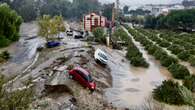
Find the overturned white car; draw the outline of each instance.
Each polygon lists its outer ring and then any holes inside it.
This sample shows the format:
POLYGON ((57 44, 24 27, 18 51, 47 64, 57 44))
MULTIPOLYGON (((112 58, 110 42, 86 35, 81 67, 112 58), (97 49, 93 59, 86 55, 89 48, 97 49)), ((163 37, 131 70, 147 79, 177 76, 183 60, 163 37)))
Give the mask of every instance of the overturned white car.
POLYGON ((94 57, 96 61, 102 64, 106 65, 108 61, 108 57, 106 53, 102 50, 101 49, 97 49, 95 52, 94 57))

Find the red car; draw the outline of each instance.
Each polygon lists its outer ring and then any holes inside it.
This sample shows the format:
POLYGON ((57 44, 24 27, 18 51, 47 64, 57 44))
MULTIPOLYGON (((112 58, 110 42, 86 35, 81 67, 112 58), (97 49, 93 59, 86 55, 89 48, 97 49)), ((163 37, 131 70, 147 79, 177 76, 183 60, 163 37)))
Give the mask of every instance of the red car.
POLYGON ((86 70, 80 67, 76 67, 78 68, 75 68, 69 71, 69 78, 72 79, 76 80, 77 81, 83 86, 88 88, 92 91, 94 91, 96 89, 96 85, 91 76, 89 72, 86 70))

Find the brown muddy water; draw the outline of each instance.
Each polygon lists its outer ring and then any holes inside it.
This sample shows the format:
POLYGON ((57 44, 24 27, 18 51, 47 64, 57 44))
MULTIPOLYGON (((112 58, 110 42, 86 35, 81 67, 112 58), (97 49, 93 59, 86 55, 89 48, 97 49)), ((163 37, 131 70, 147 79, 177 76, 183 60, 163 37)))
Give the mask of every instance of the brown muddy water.
POLYGON ((165 67, 160 66, 160 63, 153 58, 155 57, 150 56, 139 43, 134 40, 133 41, 135 44, 143 54, 143 56, 150 65, 149 68, 145 69, 141 68, 137 68, 130 65, 129 61, 125 58, 125 53, 127 52, 116 50, 107 49, 103 48, 109 53, 110 57, 110 61, 107 65, 111 68, 111 72, 113 79, 113 87, 108 89, 106 89, 105 95, 107 100, 115 106, 121 108, 129 108, 137 106, 142 106, 145 102, 151 95, 152 94, 152 90, 158 86, 161 85, 162 81, 163 81, 172 77, 171 76, 167 69, 163 68, 165 67))

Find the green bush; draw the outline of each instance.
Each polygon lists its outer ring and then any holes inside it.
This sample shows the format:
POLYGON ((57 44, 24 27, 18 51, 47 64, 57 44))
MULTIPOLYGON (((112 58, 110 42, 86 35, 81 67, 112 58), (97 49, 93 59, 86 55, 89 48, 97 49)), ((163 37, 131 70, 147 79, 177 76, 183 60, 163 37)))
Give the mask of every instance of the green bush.
POLYGON ((168 81, 163 81, 162 85, 153 90, 153 95, 154 99, 159 100, 157 101, 164 102, 170 104, 181 105, 185 104, 185 103, 180 93, 178 92, 180 92, 179 89, 179 84, 174 82, 170 80, 168 81))
POLYGON ((95 41, 100 43, 104 43, 105 44, 106 43, 106 39, 104 31, 104 29, 99 27, 97 28, 95 28, 92 32, 95 38, 95 41))
POLYGON ((161 65, 167 67, 168 67, 172 64, 176 64, 178 61, 178 60, 170 56, 164 55, 166 56, 162 56, 160 59, 161 65))
POLYGON ((186 87, 193 92, 195 92, 195 75, 191 75, 191 76, 186 77, 184 81, 184 86, 186 87))
POLYGON ((163 50, 159 48, 159 49, 155 51, 154 56, 157 60, 161 60, 159 59, 163 56, 167 56, 167 53, 163 50))
POLYGON ((10 57, 10 55, 8 51, 3 51, 0 55, 0 57, 6 60, 8 60, 10 57))
POLYGON ((163 40, 163 41, 158 44, 162 47, 169 47, 170 45, 170 43, 168 42, 163 40))
POLYGON ((138 49, 137 50, 137 46, 136 48, 132 43, 133 42, 129 43, 127 50, 127 54, 126 55, 128 59, 131 59, 133 57, 142 57, 142 53, 140 53, 138 49))
POLYGON ((195 66, 195 56, 191 55, 189 59, 190 64, 193 66, 195 66))
POLYGON ((113 37, 114 38, 119 41, 124 41, 127 45, 129 40, 130 39, 128 35, 122 28, 119 28, 114 32, 113 37))
POLYGON ((22 18, 21 17, 17 15, 17 13, 13 10, 6 4, 0 4, 0 23, 1 21, 0 26, 0 47, 4 47, 8 46, 11 42, 17 41, 19 38, 19 29, 22 22, 22 18))
POLYGON ((184 66, 179 64, 173 64, 169 66, 168 69, 172 74, 174 78, 179 79, 185 79, 186 76, 187 78, 190 74, 189 70, 184 66))
POLYGON ((190 51, 189 49, 190 54, 195 55, 195 49, 191 49, 190 51))
POLYGON ((188 61, 190 56, 190 52, 188 51, 184 51, 182 52, 177 55, 179 59, 186 61, 188 61))
POLYGON ((150 46, 149 44, 148 49, 148 53, 152 55, 158 50, 158 47, 155 45, 150 46))
POLYGON ((9 45, 10 44, 10 40, 6 39, 5 37, 0 35, 0 47, 5 47, 9 45))
POLYGON ((173 44, 174 45, 172 45, 167 49, 169 50, 174 54, 176 55, 184 51, 184 50, 181 46, 173 44))
POLYGON ((149 67, 149 65, 145 60, 144 58, 140 57, 133 57, 130 62, 132 65, 136 66, 147 67, 145 68, 149 67))

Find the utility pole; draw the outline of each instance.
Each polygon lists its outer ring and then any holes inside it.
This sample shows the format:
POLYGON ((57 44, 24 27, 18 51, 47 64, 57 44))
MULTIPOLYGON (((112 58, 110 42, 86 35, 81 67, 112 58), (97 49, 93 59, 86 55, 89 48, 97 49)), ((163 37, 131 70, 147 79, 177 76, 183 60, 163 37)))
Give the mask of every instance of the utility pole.
POLYGON ((112 20, 113 21, 109 22, 108 32, 108 36, 106 37, 107 45, 108 47, 110 44, 110 40, 112 36, 112 28, 115 21, 115 11, 116 13, 115 7, 115 3, 113 3, 112 6, 112 20))
POLYGON ((116 15, 115 3, 113 3, 112 6, 112 21, 114 24, 116 15))
POLYGON ((118 21, 119 16, 120 6, 119 8, 120 4, 119 0, 116 0, 116 18, 118 21))

